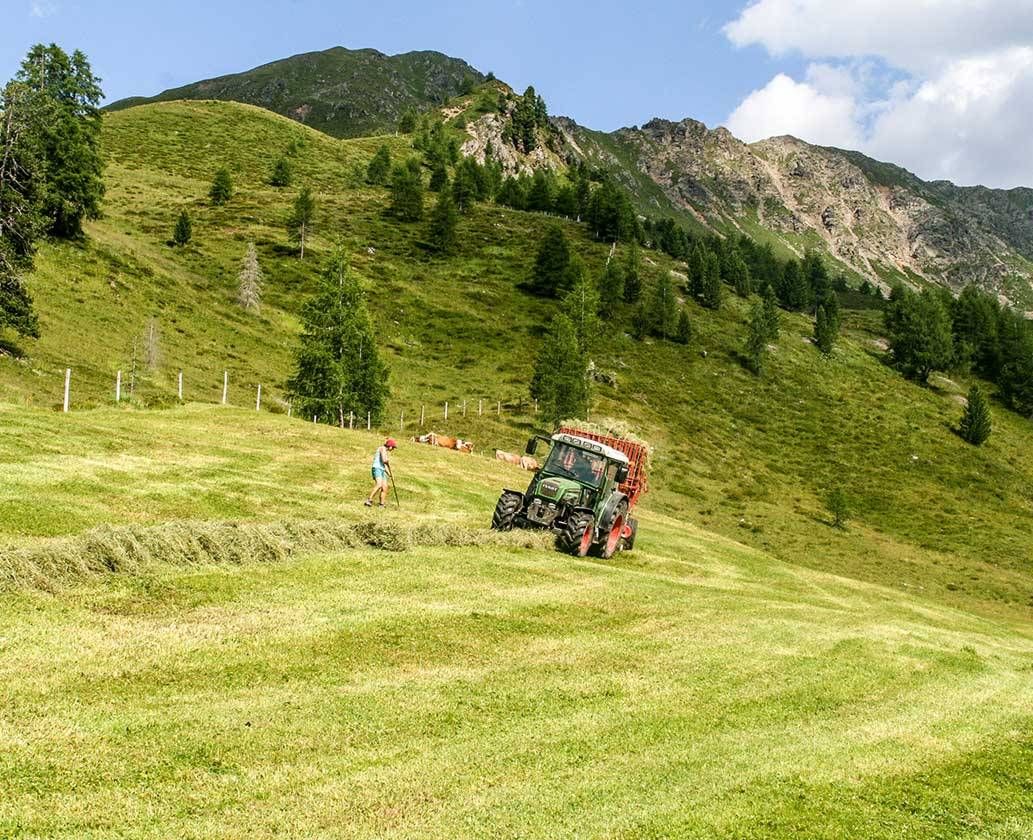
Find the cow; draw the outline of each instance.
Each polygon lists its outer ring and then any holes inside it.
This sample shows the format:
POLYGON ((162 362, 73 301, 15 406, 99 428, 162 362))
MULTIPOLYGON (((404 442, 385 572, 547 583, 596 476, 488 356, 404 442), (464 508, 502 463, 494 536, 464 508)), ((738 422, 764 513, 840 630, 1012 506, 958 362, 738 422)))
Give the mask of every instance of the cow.
POLYGON ((519 464, 522 469, 529 471, 537 471, 539 468, 539 462, 534 458, 526 455, 519 458, 519 464))
POLYGON ((520 464, 521 456, 499 450, 495 450, 495 455, 496 459, 501 461, 519 466, 520 464))
POLYGON ((444 435, 439 435, 433 432, 410 438, 414 442, 459 451, 468 454, 473 453, 474 445, 472 442, 444 435))

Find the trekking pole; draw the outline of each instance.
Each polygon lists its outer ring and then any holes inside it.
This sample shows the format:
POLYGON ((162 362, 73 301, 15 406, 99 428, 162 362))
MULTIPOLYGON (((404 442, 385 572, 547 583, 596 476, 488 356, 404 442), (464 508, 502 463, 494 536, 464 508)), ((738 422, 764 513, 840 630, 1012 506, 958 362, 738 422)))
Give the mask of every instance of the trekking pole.
POLYGON ((393 477, 393 473, 389 471, 388 475, 389 475, 391 486, 395 497, 396 503, 396 507, 400 508, 400 502, 398 496, 397 489, 393 477))

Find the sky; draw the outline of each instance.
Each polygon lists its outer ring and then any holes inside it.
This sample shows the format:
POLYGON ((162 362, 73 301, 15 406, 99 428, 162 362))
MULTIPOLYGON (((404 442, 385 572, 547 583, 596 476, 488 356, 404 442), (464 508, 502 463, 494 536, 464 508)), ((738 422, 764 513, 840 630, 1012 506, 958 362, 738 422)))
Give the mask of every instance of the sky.
POLYGON ((998 187, 1033 186, 1033 158, 1027 138, 1033 119, 1033 0, 662 0, 658 2, 531 0, 360 3, 349 0, 178 0, 174 3, 139 0, 0 0, 0 80, 10 78, 32 43, 49 42, 86 52, 109 101, 132 95, 152 95, 170 87, 245 69, 294 54, 337 46, 375 48, 387 53, 431 49, 464 59, 483 72, 490 71, 520 90, 533 83, 553 114, 564 114, 591 128, 606 130, 643 123, 654 117, 699 119, 712 127, 724 125, 746 142, 788 133, 814 143, 851 148, 904 166, 924 178, 998 187))

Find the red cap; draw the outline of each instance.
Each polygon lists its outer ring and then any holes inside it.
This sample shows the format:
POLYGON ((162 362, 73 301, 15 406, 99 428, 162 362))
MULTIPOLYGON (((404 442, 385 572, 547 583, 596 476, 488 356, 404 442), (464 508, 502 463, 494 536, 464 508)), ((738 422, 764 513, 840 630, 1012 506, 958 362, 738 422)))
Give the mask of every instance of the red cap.
POLYGON ((384 445, 389 449, 393 449, 397 448, 397 442, 392 438, 388 438, 384 445))

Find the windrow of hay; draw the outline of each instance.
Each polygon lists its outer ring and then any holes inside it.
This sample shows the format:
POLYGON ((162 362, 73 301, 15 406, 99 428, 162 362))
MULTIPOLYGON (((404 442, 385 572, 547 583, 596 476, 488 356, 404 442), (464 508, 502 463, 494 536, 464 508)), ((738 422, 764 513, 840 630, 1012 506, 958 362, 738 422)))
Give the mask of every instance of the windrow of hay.
POLYGON ((550 534, 526 531, 503 533, 451 524, 424 523, 408 524, 385 521, 343 523, 327 521, 237 522, 177 521, 154 526, 102 526, 76 536, 51 539, 37 545, 0 551, 0 590, 31 589, 54 591, 64 585, 107 574, 138 574, 162 564, 179 566, 278 562, 295 555, 331 552, 354 548, 370 547, 387 551, 402 551, 421 546, 471 546, 488 545, 545 548, 551 544, 550 534))

